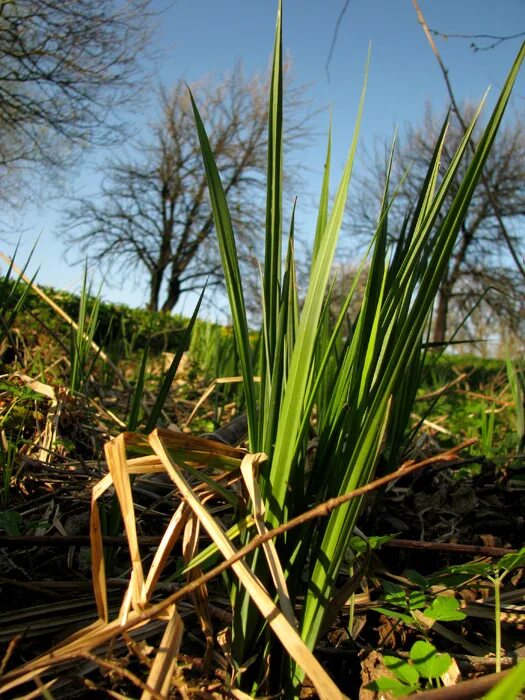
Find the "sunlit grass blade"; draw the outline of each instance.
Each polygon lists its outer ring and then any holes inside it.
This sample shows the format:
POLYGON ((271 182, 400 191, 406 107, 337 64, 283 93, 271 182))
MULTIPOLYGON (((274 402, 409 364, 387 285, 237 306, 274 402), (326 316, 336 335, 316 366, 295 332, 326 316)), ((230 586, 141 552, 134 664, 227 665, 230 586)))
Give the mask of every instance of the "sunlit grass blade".
POLYGON ((206 174, 213 214, 219 245, 225 280, 233 321, 236 344, 242 371, 247 408, 249 441, 251 445, 256 445, 258 440, 257 431, 257 413, 249 332, 242 284, 233 229, 224 191, 205 129, 196 104, 190 91, 190 96, 206 174))
POLYGON ((94 339, 98 324, 98 318, 100 306, 100 291, 91 301, 90 288, 88 281, 87 261, 86 260, 81 291, 77 325, 71 329, 70 376, 69 384, 70 391, 74 394, 82 391, 91 374, 96 361, 101 353, 101 348, 97 346, 94 355, 90 358, 94 345, 94 339))
POLYGON ((261 423, 261 445, 268 458, 272 457, 280 416, 280 409, 282 397, 288 374, 290 359, 293 349, 297 327, 298 307, 294 259, 293 260, 294 212, 292 212, 291 226, 287 256, 282 288, 282 301, 279 306, 279 312, 277 318, 277 333, 273 358, 273 372, 268 374, 268 382, 266 386, 267 399, 261 412, 263 419, 261 423))
MULTIPOLYGON (((371 477, 381 440, 385 430, 391 400, 414 359, 418 362, 424 328, 436 293, 463 219, 501 120, 511 89, 524 55, 522 48, 467 170, 466 175, 433 241, 433 246, 422 270, 415 262, 414 251, 409 248, 406 253, 410 263, 400 265, 398 275, 392 283, 390 310, 386 309, 389 322, 383 327, 384 341, 388 343, 388 351, 380 353, 381 364, 373 370, 377 378, 372 385, 367 403, 362 410, 363 417, 352 430, 344 432, 345 437, 332 453, 334 467, 343 462, 345 472, 340 482, 341 494, 357 486, 371 477), (406 289, 415 290, 408 307, 406 289), (403 314, 397 312, 400 302, 403 314)), ((305 605, 302 626, 304 637, 310 645, 315 642, 335 579, 357 512, 355 503, 332 514, 318 550, 313 552, 315 564, 305 605)), ((445 192, 440 188, 430 209, 437 214, 435 200, 441 201, 445 192)), ((413 240, 419 246, 418 236, 421 231, 414 231, 413 240)), ((323 470, 330 466, 323 462, 323 470)), ((352 405, 351 394, 348 402, 352 405)))
POLYGON ((525 662, 521 661, 511 670, 507 671, 500 681, 488 692, 483 696, 483 700, 509 700, 520 697, 522 691, 525 686, 525 662))
MULTIPOLYGON (((324 408, 327 404, 327 398, 329 390, 329 378, 324 370, 322 356, 330 334, 330 309, 333 285, 336 279, 334 275, 332 282, 332 288, 328 289, 326 296, 326 305, 319 322, 318 337, 316 356, 316 367, 318 371, 321 366, 320 372, 321 376, 318 383, 317 392, 318 419, 321 424, 323 418, 324 408)), ((329 208, 330 169, 332 144, 332 127, 331 122, 328 132, 327 145, 316 227, 312 251, 312 266, 317 256, 323 235, 327 227, 329 208)), ((309 412, 305 411, 305 418, 309 412)))
POLYGON ((364 101, 366 86, 367 66, 363 88, 359 105, 354 134, 341 180, 327 224, 326 230, 321 239, 317 256, 313 264, 310 282, 303 306, 288 379, 281 409, 281 415, 271 467, 268 484, 263 496, 272 503, 268 508, 268 521, 273 524, 287 518, 288 507, 286 501, 289 485, 293 480, 293 469, 295 456, 290 448, 294 443, 302 422, 304 409, 304 401, 314 357, 315 340, 336 246, 346 204, 348 188, 353 167, 364 101))
POLYGON ((0 282, 0 344, 4 338, 8 340, 12 348, 16 348, 16 342, 12 334, 12 329, 17 315, 23 306, 25 302, 34 280, 39 270, 37 270, 28 284, 23 285, 23 280, 25 272, 33 254, 34 248, 31 251, 25 262, 24 266, 17 276, 13 279, 12 274, 14 270, 14 263, 18 250, 18 243, 11 259, 1 253, 0 256, 8 265, 7 271, 0 282))
POLYGON ((265 257, 263 275, 263 289, 265 309, 265 324, 268 341, 270 372, 273 367, 273 355, 276 345, 278 310, 280 303, 281 287, 282 209, 282 162, 283 92, 282 43, 282 0, 279 0, 278 4, 269 102, 268 129, 267 195, 266 220, 265 257))
POLYGON ((328 133, 326 154, 323 175, 317 220, 312 252, 312 265, 317 256, 322 238, 327 227, 329 208, 330 167, 331 163, 332 137, 332 126, 330 121, 330 125, 328 133))

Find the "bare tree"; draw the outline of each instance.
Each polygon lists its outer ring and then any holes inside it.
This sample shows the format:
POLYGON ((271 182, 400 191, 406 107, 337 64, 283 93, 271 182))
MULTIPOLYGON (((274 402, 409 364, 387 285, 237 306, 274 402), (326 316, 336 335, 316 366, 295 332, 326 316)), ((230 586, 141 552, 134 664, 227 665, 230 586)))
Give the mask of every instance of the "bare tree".
POLYGON ((74 160, 72 149, 94 143, 109 143, 118 132, 116 121, 111 119, 115 109, 131 94, 129 90, 137 76, 138 60, 147 42, 151 25, 150 0, 14 0, 0 0, 0 176, 17 175, 28 165, 63 165, 74 160))
MULTIPOLYGON (((149 294, 148 309, 169 311, 175 307, 182 293, 201 287, 207 278, 210 284, 222 282, 222 275, 203 165, 187 86, 180 81, 170 93, 161 93, 161 121, 152 128, 150 140, 136 144, 133 157, 111 162, 106 166, 101 199, 82 198, 70 211, 66 236, 69 242, 80 246, 80 250, 107 267, 116 266, 127 275, 131 269, 147 274, 149 294)), ((267 118, 267 82, 258 76, 246 79, 239 66, 217 86, 209 79, 190 86, 207 128, 211 146, 227 196, 238 243, 240 259, 249 280, 257 283, 259 275, 255 264, 264 235, 264 185, 266 172, 267 118)), ((294 142, 305 134, 305 124, 296 122, 287 134, 294 142)), ((290 100, 297 106, 299 92, 292 90, 290 100)))
MULTIPOLYGON (((508 251, 508 237, 515 251, 524 250, 523 226, 525 222, 525 124, 522 119, 517 118, 499 133, 484 171, 483 183, 478 186, 474 196, 438 294, 433 324, 433 341, 443 342, 454 325, 467 314, 478 299, 483 299, 474 317, 499 329, 502 321, 516 332, 523 321, 525 286, 523 276, 508 251), (501 221, 506 223, 503 231, 501 221)), ((430 162, 433 150, 445 117, 438 117, 429 106, 422 123, 408 128, 403 140, 398 144, 392 177, 393 187, 401 182, 390 212, 389 223, 390 234, 395 237, 406 213, 415 202, 430 162)), ((370 231, 374 225, 381 188, 385 178, 385 157, 376 154, 375 161, 362 183, 356 198, 354 223, 370 231)), ((453 112, 442 159, 442 172, 449 162, 465 132, 453 112)), ((462 121, 470 121, 475 108, 467 105, 462 110, 462 121)), ((456 192, 466 164, 450 190, 449 202, 456 192)))

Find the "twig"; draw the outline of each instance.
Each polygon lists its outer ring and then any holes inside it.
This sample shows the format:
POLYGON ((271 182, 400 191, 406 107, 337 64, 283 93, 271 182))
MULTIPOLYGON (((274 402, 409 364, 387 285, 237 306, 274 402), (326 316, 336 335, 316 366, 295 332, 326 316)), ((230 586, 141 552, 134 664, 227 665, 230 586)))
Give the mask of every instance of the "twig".
POLYGON ((488 51, 498 46, 506 41, 510 41, 525 36, 525 32, 519 32, 514 34, 508 35, 476 34, 446 33, 433 29, 430 30, 434 36, 438 36, 446 40, 451 39, 481 39, 493 41, 493 42, 485 46, 479 46, 473 41, 471 41, 470 46, 475 52, 480 51, 488 51))
POLYGON ((448 390, 468 377, 468 373, 461 373, 461 374, 443 386, 435 390, 422 395, 416 397, 416 402, 428 401, 435 398, 439 398, 448 391, 448 390))
POLYGON ((409 540, 405 539, 393 539, 381 545, 385 547, 447 552, 451 553, 466 554, 474 556, 497 557, 501 557, 510 553, 516 553, 516 550, 511 550, 503 548, 495 547, 472 545, 453 543, 445 543, 409 540))
MULTIPOLYGON (((466 133, 468 128, 461 114, 456 100, 449 77, 449 72, 444 64, 425 19, 420 8, 417 0, 412 0, 418 19, 442 72, 450 99, 452 108, 464 133, 466 133)), ((504 222, 497 202, 491 190, 483 170, 480 175, 480 180, 492 209, 502 235, 517 268, 525 280, 525 270, 513 245, 504 222)), ((471 138, 468 139, 469 146, 472 152, 475 153, 475 147, 471 138)))
MULTIPOLYGON (((22 535, 18 536, 0 535, 0 547, 15 548, 21 548, 25 546, 38 546, 55 548, 75 546, 90 546, 90 540, 89 535, 78 535, 62 536, 44 535, 40 536, 34 535, 22 535)), ((114 547, 125 546, 129 543, 125 536, 103 536, 103 542, 104 546, 114 547)), ((139 542, 145 546, 155 546, 161 543, 161 537, 153 536, 144 536, 139 538, 139 542)))
MULTIPOLYGON (((392 548, 411 549, 437 551, 474 556, 499 557, 517 552, 517 550, 495 547, 454 543, 442 543, 394 538, 383 544, 383 547, 392 548)), ((0 535, 0 546, 12 549, 21 548, 25 546, 39 546, 53 548, 66 548, 72 546, 90 546, 90 539, 88 535, 63 536, 44 535, 40 536, 30 535, 16 536, 0 535)), ((126 536, 103 536, 102 540, 105 547, 114 547, 127 546, 128 540, 126 536)), ((149 548, 159 545, 162 540, 162 536, 142 536, 138 538, 139 544, 149 548)), ((9 583, 10 580, 0 577, 0 582, 9 583)))
POLYGON ((343 18, 348 8, 350 0, 345 0, 344 6, 339 14, 335 27, 327 59, 325 66, 325 70, 327 77, 327 81, 330 82, 329 65, 330 65, 334 49, 336 44, 338 32, 343 18))
POLYGON ((144 691, 147 691, 149 697, 150 697, 154 700, 165 700, 165 696, 156 691, 156 690, 143 681, 136 675, 120 664, 103 659, 89 652, 85 651, 79 654, 79 656, 87 660, 113 674, 116 674, 129 681, 134 685, 144 691))

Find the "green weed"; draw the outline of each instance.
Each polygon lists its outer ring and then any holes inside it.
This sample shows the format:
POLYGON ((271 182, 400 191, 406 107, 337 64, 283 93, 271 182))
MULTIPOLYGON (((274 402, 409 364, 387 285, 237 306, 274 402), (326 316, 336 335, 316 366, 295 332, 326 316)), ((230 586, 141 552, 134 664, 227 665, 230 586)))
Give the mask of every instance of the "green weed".
POLYGON ((408 660, 404 660, 398 657, 387 655, 383 656, 383 661, 394 677, 382 677, 365 686, 369 689, 379 693, 387 692, 395 697, 407 695, 419 690, 439 686, 439 678, 448 671, 452 663, 452 659, 449 654, 437 652, 436 648, 428 641, 418 640, 411 647, 408 660))
POLYGON ((70 358, 70 370, 69 385, 70 391, 74 394, 82 393, 85 389, 88 381, 91 376, 99 353, 93 353, 93 343, 98 321, 98 314, 100 306, 100 293, 90 301, 90 294, 87 277, 87 264, 84 273, 77 325, 76 329, 71 329, 70 358))
POLYGON ((433 577, 434 581, 447 585, 447 580, 451 579, 454 585, 473 578, 480 578, 490 582, 494 588, 495 645, 496 663, 496 672, 501 672, 501 590, 502 584, 509 574, 525 565, 525 547, 516 552, 505 555, 496 562, 477 562, 461 565, 456 565, 449 567, 433 577))
MULTIPOLYGON (((308 288, 300 310, 293 255, 294 211, 290 216, 286 256, 282 255, 283 212, 282 207, 282 41, 281 6, 279 2, 271 83, 269 112, 266 246, 262 279, 263 315, 259 366, 254 364, 235 239, 226 198, 197 106, 193 104, 224 271, 246 403, 250 451, 266 453, 268 460, 261 466, 260 483, 268 524, 272 527, 289 520, 315 504, 347 492, 371 480, 384 445, 391 445, 393 456, 406 429, 410 406, 417 390, 432 305, 470 201, 499 126, 513 84, 525 54, 525 47, 521 50, 448 211, 438 219, 479 115, 478 111, 447 171, 441 177, 440 162, 447 129, 444 125, 423 187, 394 247, 388 245, 390 195, 388 177, 380 207, 378 228, 371 245, 363 302, 350 335, 343 334, 344 319, 359 278, 348 292, 335 328, 326 322, 332 266, 355 157, 364 97, 363 87, 353 139, 337 192, 330 208, 330 141, 329 137, 308 288), (315 423, 317 444, 315 454, 307 458, 309 432, 315 423)), ((317 642, 329 604, 337 588, 337 576, 360 509, 359 499, 334 510, 328 519, 287 533, 277 545, 292 602, 303 600, 298 630, 310 650, 317 642)), ((239 666, 253 664, 240 682, 255 693, 262 679, 257 675, 265 657, 273 659, 269 681, 270 692, 284 689, 288 697, 296 697, 305 672, 273 648, 273 641, 245 591, 232 578, 233 628, 233 654, 239 666)), ((269 573, 261 553, 255 553, 251 565, 263 583, 271 588, 269 573)))

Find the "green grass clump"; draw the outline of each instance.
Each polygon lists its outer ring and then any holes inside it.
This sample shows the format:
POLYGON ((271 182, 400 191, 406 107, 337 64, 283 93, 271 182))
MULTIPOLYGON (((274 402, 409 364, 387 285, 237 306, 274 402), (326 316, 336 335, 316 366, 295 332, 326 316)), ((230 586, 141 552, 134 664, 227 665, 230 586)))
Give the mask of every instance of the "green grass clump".
MULTIPOLYGON (((282 190, 282 61, 281 8, 279 3, 269 108, 266 247, 262 278, 263 316, 259 361, 254 360, 234 236, 227 201, 197 106, 193 103, 228 292, 247 411, 250 451, 265 452, 269 459, 261 467, 259 480, 269 526, 279 525, 330 497, 342 495, 372 480, 379 455, 387 445, 389 460, 393 467, 401 436, 405 431, 422 372, 428 324, 434 300, 472 196, 501 121, 514 82, 525 53, 522 48, 449 209, 442 212, 451 183, 457 177, 479 110, 445 173, 440 173, 441 157, 447 129, 444 124, 425 182, 394 246, 388 246, 390 194, 387 182, 367 263, 368 273, 362 305, 350 336, 342 332, 344 316, 355 289, 349 289, 335 328, 328 323, 332 264, 343 217, 356 149, 364 92, 361 98, 355 131, 339 185, 330 207, 330 138, 327 151, 308 288, 300 312, 293 255, 294 211, 287 228, 283 223, 282 190), (312 456, 308 451, 311 426, 315 425, 317 448, 312 456), (282 250, 282 230, 289 228, 286 254, 282 250)), ((356 499, 333 511, 329 517, 289 532, 276 545, 284 569, 292 605, 301 601, 301 613, 297 625, 302 638, 311 650, 319 638, 331 599, 337 589, 338 573, 360 509, 360 500, 356 499)), ((253 692, 260 691, 260 669, 265 669, 264 658, 272 659, 266 684, 270 693, 284 689, 287 697, 296 697, 305 672, 274 646, 274 640, 245 591, 232 578, 233 626, 233 654, 238 666, 253 662, 240 681, 253 692)), ((260 579, 271 589, 270 577, 263 556, 258 552, 250 563, 260 579)))

